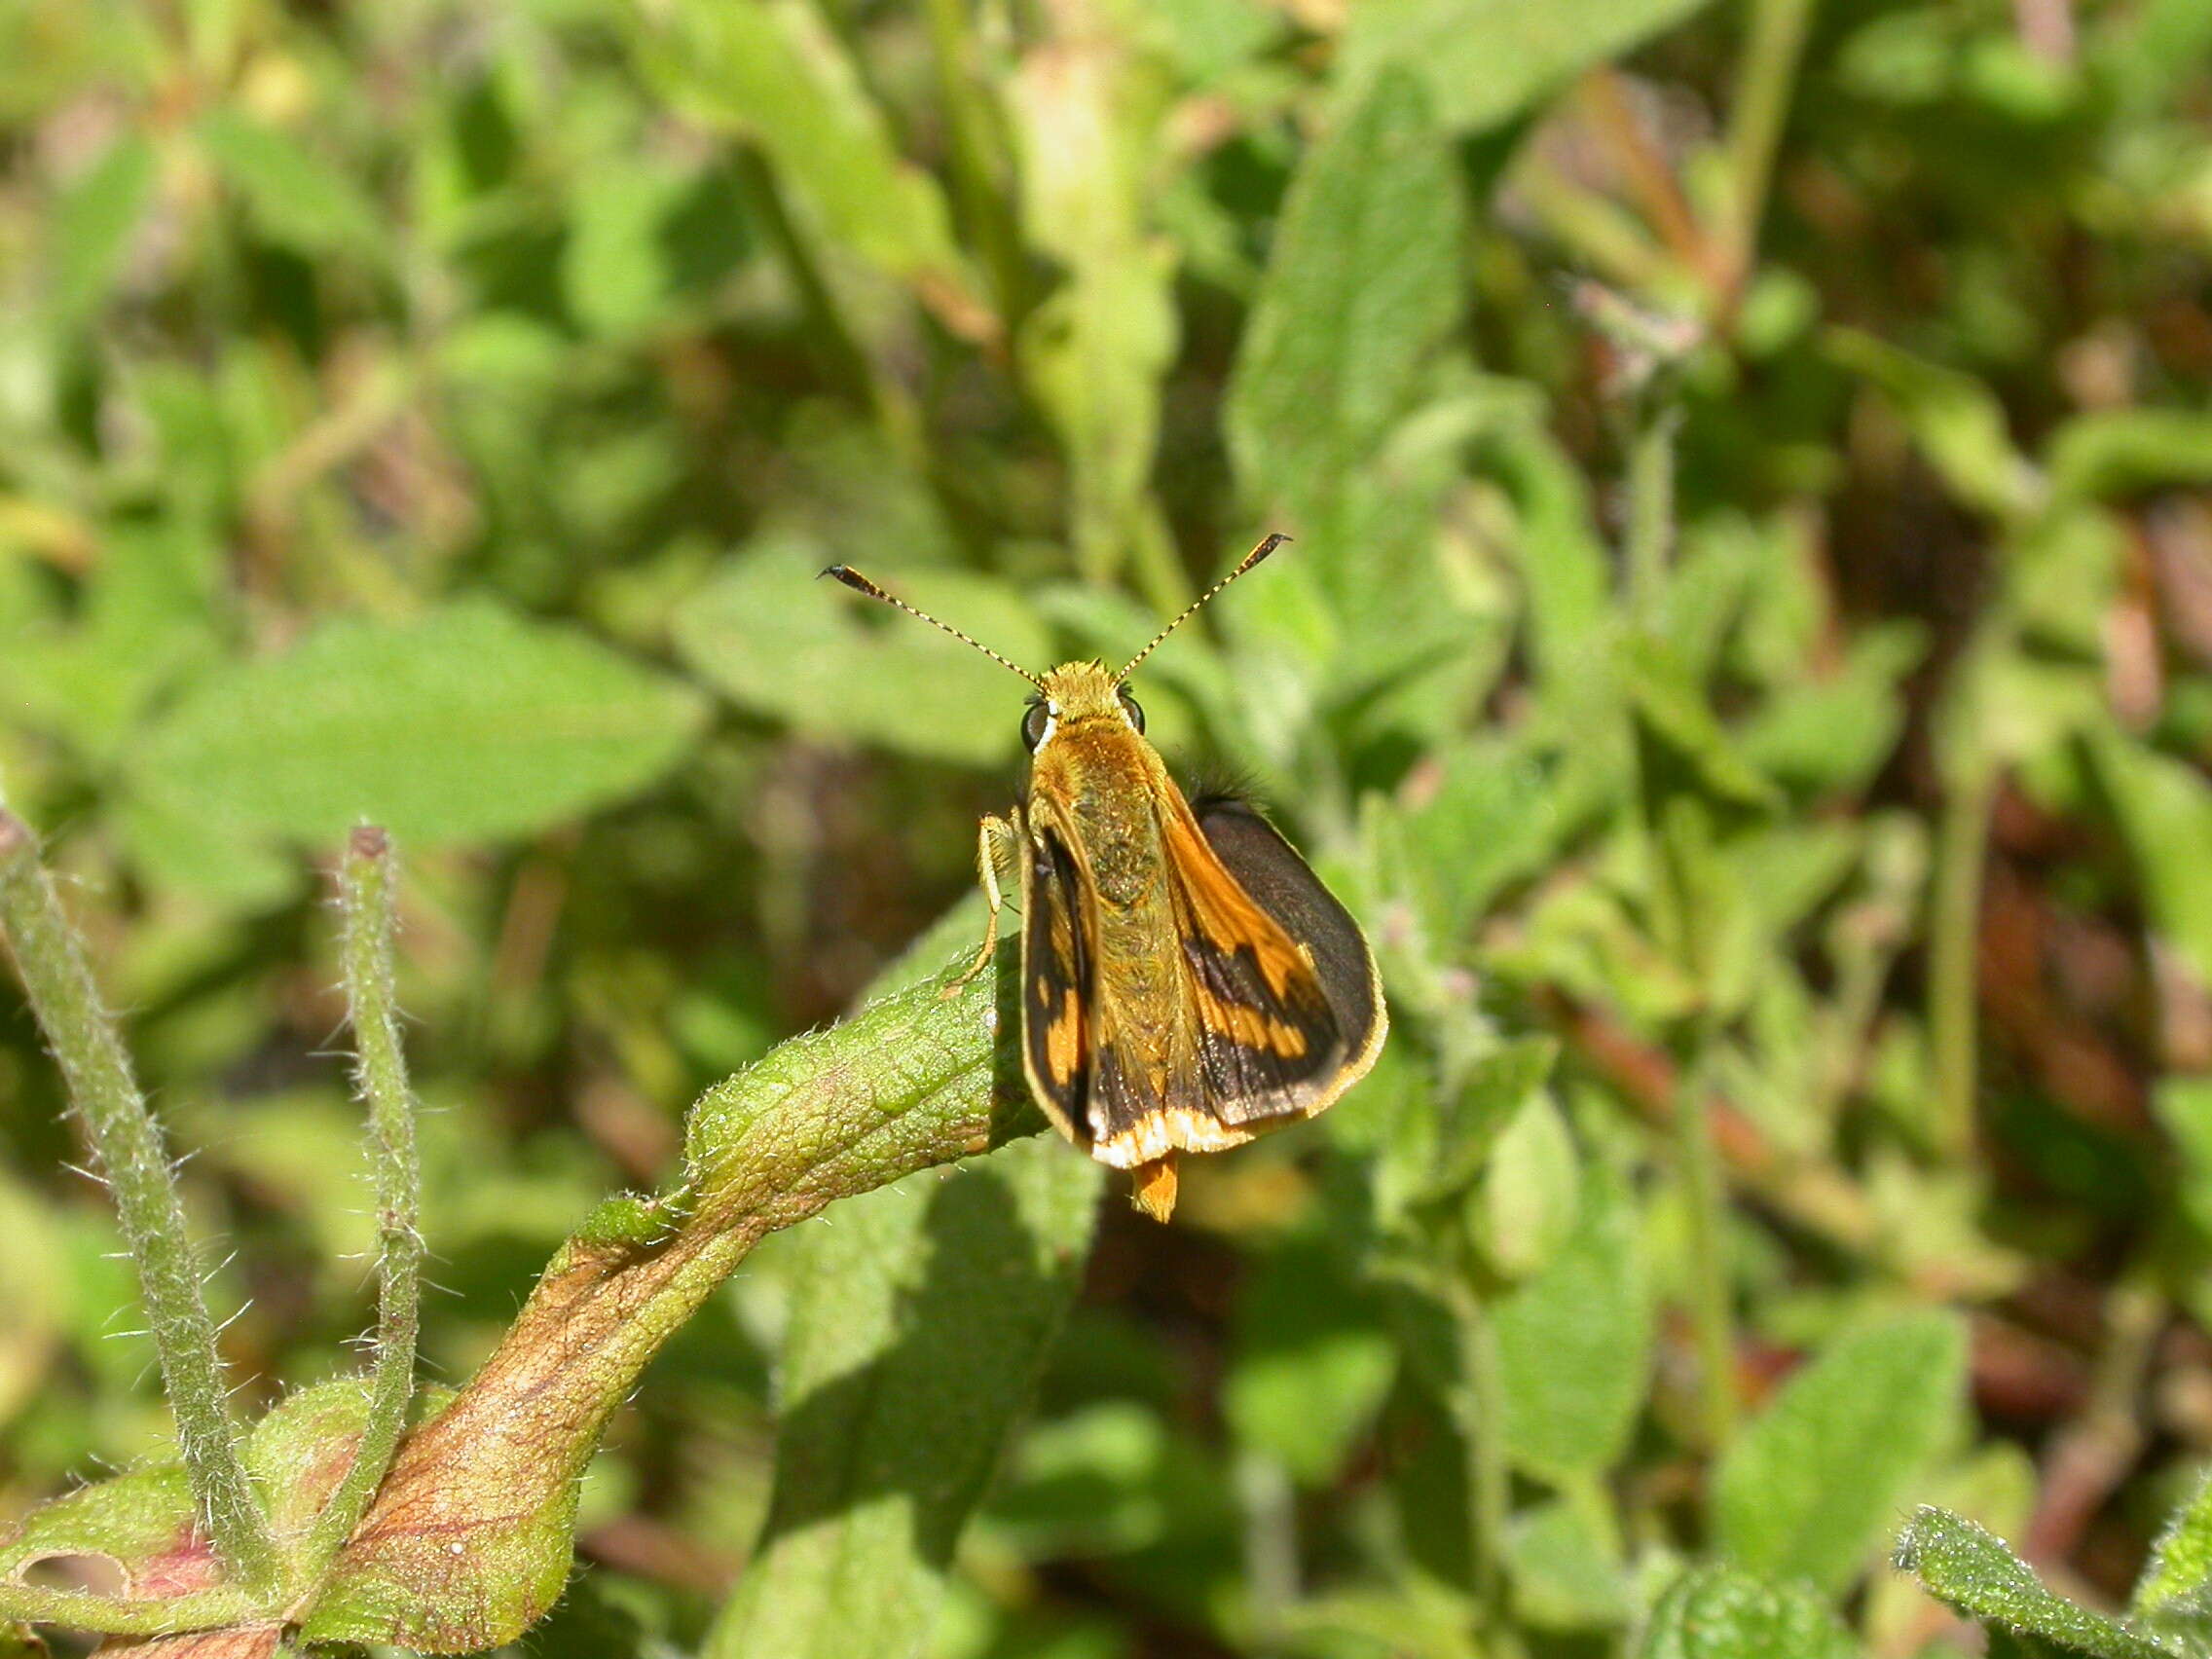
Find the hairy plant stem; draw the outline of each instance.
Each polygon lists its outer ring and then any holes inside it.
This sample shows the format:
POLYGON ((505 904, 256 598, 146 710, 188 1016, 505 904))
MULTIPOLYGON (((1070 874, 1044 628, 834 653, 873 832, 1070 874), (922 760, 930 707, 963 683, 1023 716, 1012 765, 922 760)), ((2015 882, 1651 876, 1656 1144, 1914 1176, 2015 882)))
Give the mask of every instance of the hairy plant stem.
POLYGON ((253 1618, 258 1611, 257 1597, 230 1588, 195 1592, 180 1596, 132 1599, 114 1598, 98 1592, 0 1581, 0 1620, 52 1625, 122 1637, 160 1637, 234 1625, 253 1618))
POLYGON ((35 838, 21 821, 0 810, 0 920, 42 1032, 65 1078, 72 1104, 86 1125, 100 1171, 107 1180, 137 1273, 191 1491, 229 1581, 247 1591, 265 1590, 276 1580, 279 1563, 264 1511, 240 1455, 240 1428, 227 1399, 216 1342, 176 1185, 162 1140, 88 966, 82 942, 64 916, 51 879, 39 863, 35 838))
POLYGON ((412 1100, 396 1018, 392 950, 395 862, 383 830, 363 827, 351 838, 340 871, 344 975, 356 1051, 354 1084, 367 1109, 378 1194, 379 1291, 377 1345, 369 1412, 352 1464, 313 1526, 307 1555, 311 1567, 329 1561, 358 1524, 390 1463, 413 1393, 423 1239, 419 1231, 420 1178, 412 1100))

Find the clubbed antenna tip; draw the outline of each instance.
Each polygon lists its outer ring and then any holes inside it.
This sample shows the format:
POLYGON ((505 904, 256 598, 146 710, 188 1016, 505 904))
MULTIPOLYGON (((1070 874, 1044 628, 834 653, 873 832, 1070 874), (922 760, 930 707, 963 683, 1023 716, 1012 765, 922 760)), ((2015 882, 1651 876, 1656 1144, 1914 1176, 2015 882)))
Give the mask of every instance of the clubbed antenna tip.
POLYGON ((1272 533, 1264 537, 1238 564, 1167 623, 1115 677, 1117 682, 1125 682, 1134 669, 1186 620, 1233 582, 1253 569, 1292 537, 1280 533, 1272 533))
POLYGON ((891 594, 876 583, 845 565, 839 564, 826 568, 817 575, 830 577, 855 590, 891 606, 936 627, 970 645, 1042 689, 1043 682, 1040 677, 967 634, 891 594))

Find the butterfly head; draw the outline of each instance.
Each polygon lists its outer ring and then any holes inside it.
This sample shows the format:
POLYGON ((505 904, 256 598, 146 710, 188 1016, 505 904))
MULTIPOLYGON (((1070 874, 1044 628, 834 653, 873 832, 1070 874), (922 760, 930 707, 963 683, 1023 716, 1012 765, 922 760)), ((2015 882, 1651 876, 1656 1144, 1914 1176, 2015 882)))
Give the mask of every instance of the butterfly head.
POLYGON ((1111 674, 1100 662, 1065 663, 1043 676, 1041 689, 1030 698, 1022 725, 1023 744, 1034 755, 1064 730, 1103 720, 1128 726, 1141 736, 1146 726, 1143 711, 1120 676, 1111 674))

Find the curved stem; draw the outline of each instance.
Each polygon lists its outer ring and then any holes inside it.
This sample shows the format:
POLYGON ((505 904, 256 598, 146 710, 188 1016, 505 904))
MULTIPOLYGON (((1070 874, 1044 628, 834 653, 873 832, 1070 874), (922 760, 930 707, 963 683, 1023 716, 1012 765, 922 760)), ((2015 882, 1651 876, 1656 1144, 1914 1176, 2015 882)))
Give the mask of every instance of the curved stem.
POLYGON ((392 956, 394 861, 383 830, 367 828, 354 830, 340 871, 344 974, 356 1049, 355 1084, 368 1109, 378 1190, 379 1297, 377 1350, 368 1415, 353 1461, 314 1524, 307 1549, 311 1567, 326 1563, 357 1526, 390 1462, 413 1392, 423 1241, 418 1229, 420 1181, 412 1100, 396 1018, 392 956))

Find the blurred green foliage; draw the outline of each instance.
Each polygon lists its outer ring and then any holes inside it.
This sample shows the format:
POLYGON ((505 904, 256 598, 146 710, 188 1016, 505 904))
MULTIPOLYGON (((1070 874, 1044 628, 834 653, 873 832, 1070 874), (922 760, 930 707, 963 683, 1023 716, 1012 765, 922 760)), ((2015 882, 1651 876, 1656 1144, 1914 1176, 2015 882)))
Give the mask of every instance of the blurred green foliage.
MULTIPOLYGON (((2212 12, 2198 0, 1050 0, 300 3, 18 0, 0 10, 0 791, 45 831, 172 1133, 249 1400, 341 1372, 370 1308, 357 1115, 324 1048, 343 1015, 317 868, 363 817, 390 825, 408 855, 400 982, 423 1098, 429 1376, 458 1382, 492 1346, 543 1260, 606 1192, 669 1176, 687 1101, 785 1035, 832 1018, 968 884, 976 819, 1016 787, 1018 684, 956 644, 808 579, 847 560, 1025 662, 1127 652, 1265 529, 1298 541, 1151 660, 1138 688, 1170 764, 1245 778, 1369 926, 1396 1017, 1375 1074, 1319 1123, 1191 1168, 1172 1230, 1109 1204, 1027 1417, 1019 1377, 940 1390, 911 1371, 1032 1352, 1057 1304, 1016 1211, 1069 1170, 925 1176, 769 1242, 658 1359, 584 1488, 584 1587, 531 1640, 546 1654, 690 1651, 838 1608, 935 1656, 1961 1654, 1975 1641, 1881 1562, 1910 1505, 1943 1504, 2107 1605, 2121 1604, 2212 1429, 2212 12), (1004 1319, 975 1339, 939 1272, 1007 1239, 1004 1319), (925 1455, 906 1413, 983 1401, 925 1455), (834 1578, 791 1515, 851 1526, 834 1578), (867 1361, 897 1399, 839 1396, 837 1373, 867 1361), (882 1478, 824 1458, 850 1435, 889 1459, 882 1478)), ((0 1037, 0 1509, 165 1451, 167 1429, 101 1195, 77 1178, 55 1075, 11 1001, 0 1037)), ((2137 1599, 2148 1637, 2052 1602, 1984 1532, 1924 1516, 1906 1552, 1952 1601, 2091 1653, 2199 1636, 2203 1520, 2187 1513, 2137 1599)))

